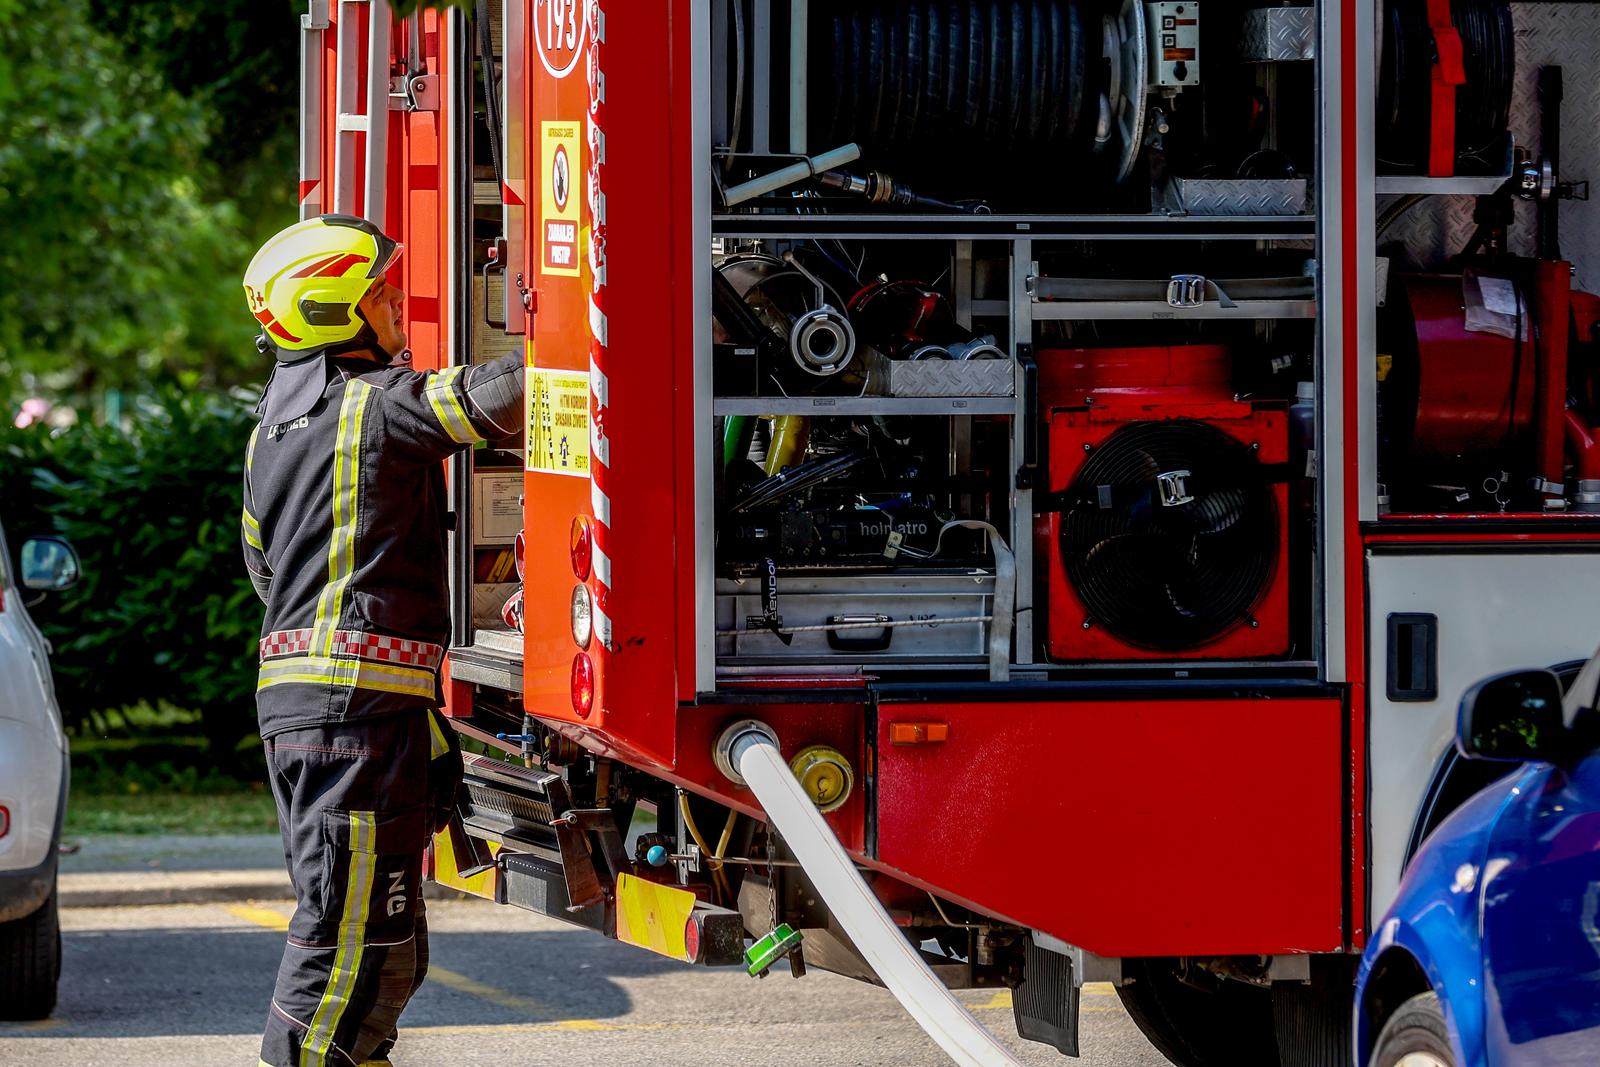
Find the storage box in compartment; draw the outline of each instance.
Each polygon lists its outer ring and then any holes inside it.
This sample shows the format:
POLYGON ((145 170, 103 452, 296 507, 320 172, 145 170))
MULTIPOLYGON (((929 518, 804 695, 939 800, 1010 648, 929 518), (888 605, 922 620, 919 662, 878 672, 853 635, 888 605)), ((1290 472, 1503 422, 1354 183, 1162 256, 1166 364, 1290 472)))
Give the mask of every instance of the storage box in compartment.
POLYGON ((723 667, 764 666, 988 666, 995 575, 990 572, 966 568, 778 577, 777 609, 791 642, 763 628, 763 580, 759 577, 716 580, 717 656, 723 667))

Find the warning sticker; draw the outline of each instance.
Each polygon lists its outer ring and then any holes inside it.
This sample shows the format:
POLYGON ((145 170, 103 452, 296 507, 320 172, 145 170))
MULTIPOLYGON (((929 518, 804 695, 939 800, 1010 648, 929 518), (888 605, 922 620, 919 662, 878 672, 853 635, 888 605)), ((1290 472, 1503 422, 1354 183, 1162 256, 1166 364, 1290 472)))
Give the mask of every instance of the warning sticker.
POLYGON ((576 187, 582 179, 580 128, 575 122, 541 122, 542 207, 540 240, 542 274, 579 277, 579 236, 581 191, 576 187))
POLYGON ((528 368, 526 381, 527 417, 527 470, 584 477, 590 475, 590 404, 588 373, 534 368, 528 368))

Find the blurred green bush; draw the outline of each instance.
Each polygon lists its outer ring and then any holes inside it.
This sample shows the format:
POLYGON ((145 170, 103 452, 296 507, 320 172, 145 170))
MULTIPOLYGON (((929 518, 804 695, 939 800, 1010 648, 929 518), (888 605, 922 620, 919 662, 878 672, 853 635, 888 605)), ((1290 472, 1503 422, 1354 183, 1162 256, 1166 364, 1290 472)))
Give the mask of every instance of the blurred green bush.
POLYGON ((83 425, 52 435, 38 428, 0 428, 0 505, 13 551, 29 535, 52 532, 68 538, 82 557, 83 580, 70 591, 49 597, 31 612, 53 644, 58 699, 70 727, 90 726, 96 711, 163 702, 197 711, 213 764, 228 773, 239 758, 238 741, 254 729, 254 698, 260 611, 240 558, 241 463, 254 418, 245 404, 230 397, 165 390, 141 404, 123 428, 83 425))

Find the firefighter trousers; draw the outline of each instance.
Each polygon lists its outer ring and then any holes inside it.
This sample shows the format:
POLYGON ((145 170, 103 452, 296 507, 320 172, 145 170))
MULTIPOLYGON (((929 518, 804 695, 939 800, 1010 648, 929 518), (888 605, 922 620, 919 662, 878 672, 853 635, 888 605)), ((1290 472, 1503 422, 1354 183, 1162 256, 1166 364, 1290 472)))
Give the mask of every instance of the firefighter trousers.
POLYGON ((346 1067, 385 1059, 396 1038, 398 1017, 425 977, 428 959, 426 921, 420 887, 422 852, 453 802, 463 771, 454 733, 435 711, 416 711, 283 731, 265 741, 266 757, 296 903, 262 1041, 260 1061, 268 1067, 346 1067))

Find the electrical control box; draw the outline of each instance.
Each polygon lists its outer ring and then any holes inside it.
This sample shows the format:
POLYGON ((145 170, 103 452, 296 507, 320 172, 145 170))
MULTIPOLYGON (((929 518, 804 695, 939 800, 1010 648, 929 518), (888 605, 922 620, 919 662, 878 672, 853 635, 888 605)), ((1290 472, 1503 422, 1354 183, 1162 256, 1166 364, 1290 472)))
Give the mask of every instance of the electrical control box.
POLYGON ((1200 62, 1201 35, 1200 30, 1200 4, 1195 0, 1166 1, 1145 4, 1152 84, 1163 89, 1189 88, 1199 84, 1201 79, 1200 62))

